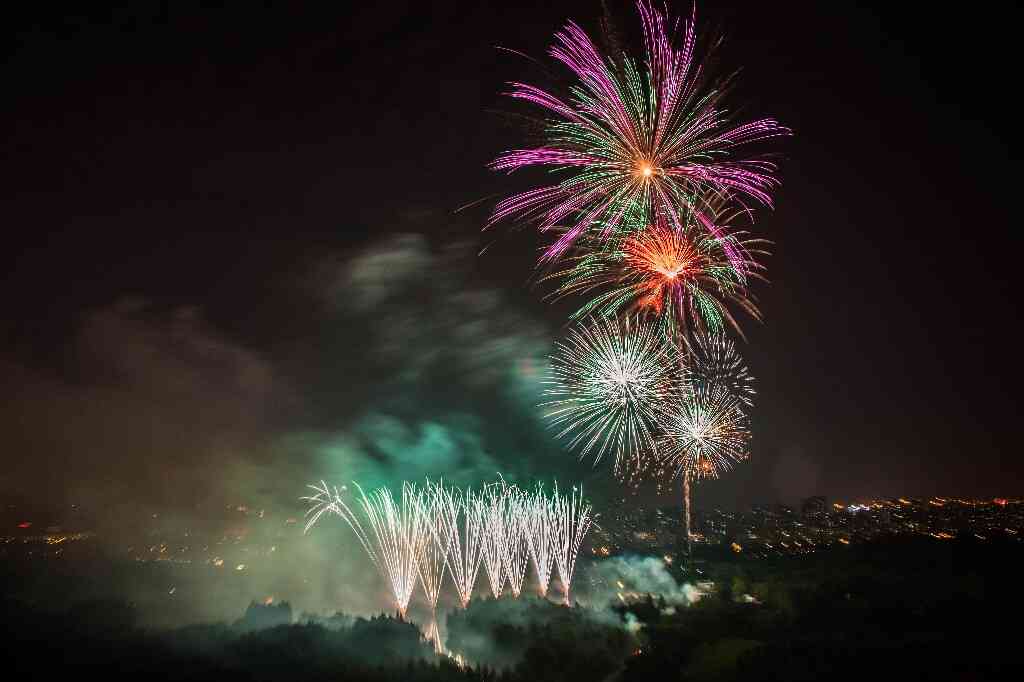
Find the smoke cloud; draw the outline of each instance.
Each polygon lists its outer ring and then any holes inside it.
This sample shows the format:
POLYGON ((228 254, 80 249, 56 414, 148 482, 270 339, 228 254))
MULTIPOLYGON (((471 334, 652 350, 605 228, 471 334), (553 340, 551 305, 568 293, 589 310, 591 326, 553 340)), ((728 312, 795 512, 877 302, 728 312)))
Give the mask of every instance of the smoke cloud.
POLYGON ((224 562, 208 575, 156 576, 122 585, 136 602, 158 604, 165 615, 167 598, 191 602, 193 612, 204 618, 235 619, 252 598, 288 598, 298 610, 373 613, 389 604, 381 582, 340 524, 323 523, 307 537, 301 533, 305 485, 320 480, 373 487, 428 477, 476 486, 501 474, 511 481, 583 479, 592 471, 562 451, 540 420, 541 378, 551 340, 550 329, 483 282, 475 270, 475 254, 466 244, 435 248, 421 235, 407 234, 385 238, 355 253, 323 255, 268 283, 235 282, 236 288, 271 292, 252 299, 250 315, 281 318, 260 321, 271 333, 251 334, 246 312, 127 296, 81 314, 61 350, 45 360, 17 357, 0 358, 12 390, 0 398, 0 420, 9 448, 24 454, 0 475, 0 494, 21 504, 76 506, 111 552, 121 556, 158 537, 183 545, 216 544, 224 562))
POLYGON ((587 569, 587 601, 595 607, 611 604, 622 604, 651 596, 664 602, 668 608, 688 606, 695 601, 696 589, 688 583, 679 584, 669 572, 664 561, 654 557, 618 556, 596 562, 587 569))

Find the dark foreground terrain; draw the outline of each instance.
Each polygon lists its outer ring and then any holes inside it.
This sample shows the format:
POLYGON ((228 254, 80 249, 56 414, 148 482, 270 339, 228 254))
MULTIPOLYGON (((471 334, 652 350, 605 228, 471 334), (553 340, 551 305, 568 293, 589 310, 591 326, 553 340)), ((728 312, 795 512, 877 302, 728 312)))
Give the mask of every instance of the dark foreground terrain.
POLYGON ((568 608, 538 600, 478 600, 447 618, 447 646, 468 664, 435 654, 415 625, 386 616, 370 619, 298 617, 294 624, 259 626, 259 607, 235 624, 213 624, 161 630, 140 628, 131 604, 112 601, 78 602, 57 610, 23 599, 5 584, 3 595, 3 671, 11 679, 49 679, 57 675, 94 676, 98 679, 275 680, 615 680, 1024 680, 1016 624, 1023 605, 1019 579, 1024 550, 1018 541, 985 542, 964 538, 953 540, 884 542, 768 562, 711 561, 705 567, 717 590, 693 606, 673 608, 655 596, 602 609, 568 608))

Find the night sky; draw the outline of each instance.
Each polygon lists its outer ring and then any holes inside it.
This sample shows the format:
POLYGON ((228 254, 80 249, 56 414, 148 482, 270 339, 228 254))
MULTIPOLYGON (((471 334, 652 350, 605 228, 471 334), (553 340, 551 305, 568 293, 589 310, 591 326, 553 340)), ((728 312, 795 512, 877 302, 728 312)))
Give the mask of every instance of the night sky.
MULTIPOLYGON (((529 178, 490 173, 484 165, 501 151, 524 144, 501 93, 507 80, 544 81, 540 67, 495 45, 542 58, 555 30, 571 17, 596 34, 601 3, 388 3, 353 10, 287 3, 260 10, 243 3, 215 10, 151 8, 64 15, 49 7, 5 17, 2 201, 1 450, 0 495, 58 503, 186 506, 227 496, 294 504, 304 482, 320 478, 380 481, 431 474, 472 482, 496 470, 520 477, 585 477, 599 492, 606 475, 562 452, 537 417, 537 374, 569 308, 546 304, 531 271, 541 239, 529 229, 481 229, 496 197, 530 186, 529 178)), ((775 243, 768 265, 771 283, 757 290, 766 324, 746 323, 745 357, 760 383, 751 460, 720 481, 699 486, 694 506, 737 506, 809 496, 1020 495, 1024 468, 1018 455, 1016 243, 1009 124, 1017 74, 1011 72, 1010 12, 981 3, 919 12, 864 8, 862 3, 699 3, 699 24, 727 36, 716 70, 742 69, 731 103, 741 117, 775 116, 796 134, 778 144, 782 188, 756 228, 775 243)), ((607 3, 628 44, 639 48, 639 23, 629 2, 607 3)))

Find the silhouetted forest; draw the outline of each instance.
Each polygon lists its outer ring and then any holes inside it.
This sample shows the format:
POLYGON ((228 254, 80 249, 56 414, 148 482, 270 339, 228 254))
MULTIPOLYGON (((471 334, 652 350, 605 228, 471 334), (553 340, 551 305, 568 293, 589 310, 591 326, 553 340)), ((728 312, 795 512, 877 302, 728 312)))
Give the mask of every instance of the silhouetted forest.
POLYGON ((122 602, 90 601, 49 612, 4 592, 3 605, 4 670, 42 679, 60 675, 193 680, 477 680, 545 682, 549 680, 884 680, 1024 680, 1024 669, 1016 650, 1016 619, 1022 605, 1017 578, 1024 552, 1020 543, 994 543, 961 539, 954 541, 901 541, 846 548, 804 557, 761 562, 714 561, 705 566, 719 589, 690 607, 668 606, 654 594, 632 604, 618 603, 603 609, 563 606, 538 599, 480 599, 447 615, 447 647, 466 662, 464 668, 447 656, 437 656, 416 625, 385 615, 367 619, 338 614, 327 616, 293 615, 288 604, 254 605, 233 624, 196 625, 166 631, 138 628, 132 606, 122 602))

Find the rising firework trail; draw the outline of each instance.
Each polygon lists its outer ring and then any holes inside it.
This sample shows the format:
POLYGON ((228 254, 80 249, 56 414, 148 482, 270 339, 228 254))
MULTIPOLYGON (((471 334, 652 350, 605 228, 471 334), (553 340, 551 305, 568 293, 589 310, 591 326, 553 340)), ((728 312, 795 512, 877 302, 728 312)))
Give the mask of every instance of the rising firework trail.
POLYGON ((621 321, 614 319, 594 319, 571 329, 565 340, 557 343, 551 362, 551 372, 545 393, 548 401, 542 406, 558 437, 567 440, 568 448, 578 450, 581 458, 592 455, 597 463, 609 452, 615 457, 614 471, 617 475, 626 476, 645 469, 649 458, 655 451, 655 437, 663 403, 672 397, 676 389, 674 377, 678 363, 675 346, 666 340, 655 325, 636 319, 627 318, 621 321))
POLYGON ((684 524, 688 542, 690 537, 690 486, 692 481, 708 478, 717 478, 738 462, 746 459, 749 436, 748 420, 740 399, 721 384, 695 388, 678 404, 666 425, 665 433, 661 440, 659 451, 663 467, 683 479, 684 524))
POLYGON ((735 158, 734 154, 746 145, 789 133, 788 129, 769 118, 734 125, 723 105, 725 86, 708 82, 695 55, 696 37, 693 18, 683 24, 679 37, 673 33, 677 23, 643 0, 637 3, 645 39, 645 56, 641 63, 626 55, 602 55, 581 27, 571 22, 558 34, 549 54, 567 67, 578 80, 565 100, 534 86, 513 82, 508 95, 540 107, 547 114, 545 145, 506 152, 492 163, 492 169, 510 172, 532 166, 547 167, 563 178, 559 183, 542 186, 509 197, 496 204, 490 224, 509 218, 534 221, 541 231, 567 226, 544 254, 546 261, 561 258, 583 235, 605 239, 633 220, 662 214, 673 229, 681 229, 691 214, 714 236, 720 236, 708 200, 713 199, 773 205, 770 193, 776 186, 774 165, 760 158, 735 158))

